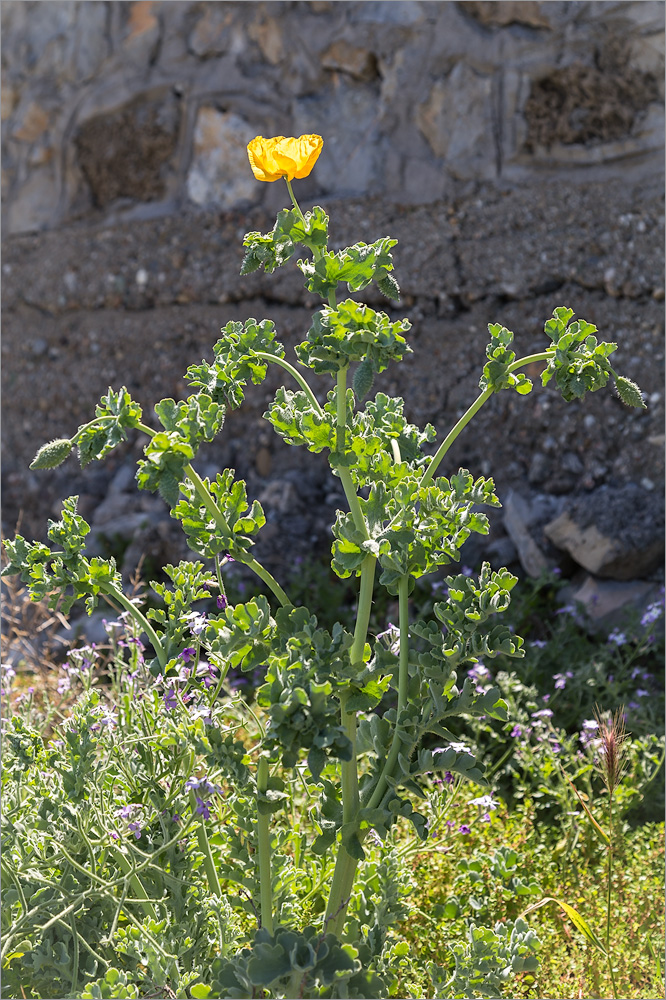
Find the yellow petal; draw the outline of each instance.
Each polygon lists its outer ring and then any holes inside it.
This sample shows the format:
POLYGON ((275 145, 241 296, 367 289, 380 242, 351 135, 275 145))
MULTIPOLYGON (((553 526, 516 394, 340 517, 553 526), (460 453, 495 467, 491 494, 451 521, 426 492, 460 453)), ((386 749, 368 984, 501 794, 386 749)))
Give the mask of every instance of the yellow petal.
POLYGON ((271 182, 284 177, 291 181, 294 177, 303 178, 309 175, 321 151, 323 144, 323 137, 316 135, 303 135, 297 138, 280 136, 267 139, 261 136, 256 137, 247 146, 249 162, 255 177, 260 181, 271 182))

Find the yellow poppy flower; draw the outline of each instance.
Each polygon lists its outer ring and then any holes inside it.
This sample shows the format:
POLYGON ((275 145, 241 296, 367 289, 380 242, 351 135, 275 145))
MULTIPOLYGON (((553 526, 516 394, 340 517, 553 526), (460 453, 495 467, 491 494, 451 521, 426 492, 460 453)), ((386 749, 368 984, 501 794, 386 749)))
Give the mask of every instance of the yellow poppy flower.
POLYGON ((322 149, 323 139, 318 135, 302 135, 298 138, 280 136, 267 139, 259 135, 249 143, 247 148, 250 165, 255 176, 259 181, 272 182, 286 177, 289 182, 294 178, 303 178, 309 175, 322 149))

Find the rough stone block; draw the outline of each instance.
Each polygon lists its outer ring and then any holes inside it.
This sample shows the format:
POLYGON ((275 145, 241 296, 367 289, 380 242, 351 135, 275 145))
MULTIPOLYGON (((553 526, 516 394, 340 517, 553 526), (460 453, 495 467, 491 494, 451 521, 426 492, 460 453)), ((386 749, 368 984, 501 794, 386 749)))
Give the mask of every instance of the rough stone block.
POLYGON ((578 564, 599 577, 621 580, 643 577, 655 569, 663 560, 664 548, 664 515, 663 498, 631 483, 621 488, 602 487, 585 497, 577 498, 555 519, 544 527, 544 532, 553 544, 569 553, 578 564))

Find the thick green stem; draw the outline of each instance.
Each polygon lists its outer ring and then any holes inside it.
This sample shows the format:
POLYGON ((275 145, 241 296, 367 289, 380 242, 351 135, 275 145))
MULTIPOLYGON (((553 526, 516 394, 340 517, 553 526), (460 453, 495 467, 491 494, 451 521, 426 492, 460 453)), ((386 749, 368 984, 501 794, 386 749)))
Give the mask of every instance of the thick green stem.
MULTIPOLYGON (((203 817, 202 817, 196 829, 198 845, 203 857, 208 884, 210 892, 220 899, 222 894, 217 872, 211 850, 203 817)), ((192 788, 190 791, 190 803, 194 814, 197 808, 197 800, 195 792, 192 788)))
POLYGON ((292 606, 293 603, 283 589, 268 570, 264 567, 254 558, 245 556, 241 561, 246 565, 266 584, 283 607, 292 606))
POLYGON ((350 658, 353 665, 362 663, 372 606, 376 560, 375 556, 367 555, 361 567, 361 573, 358 603, 353 643, 350 652, 350 658))
POLYGON ((458 421, 441 444, 438 450, 431 460, 426 471, 421 480, 421 486, 426 487, 432 480, 435 472, 445 455, 455 440, 464 428, 493 393, 493 389, 489 388, 484 390, 458 421))
POLYGON ((279 365, 291 374, 305 392, 312 405, 320 416, 323 415, 323 410, 314 393, 304 377, 297 369, 284 359, 266 352, 256 351, 255 353, 257 357, 279 365))
POLYGON ((167 661, 166 653, 158 636, 147 617, 125 596, 123 592, 115 587, 111 584, 107 584, 103 592, 104 596, 115 601, 123 607, 134 619, 138 623, 148 636, 154 648, 155 653, 162 669, 165 669, 167 661))
MULTIPOLYGON (((224 530, 228 530, 222 514, 214 499, 201 478, 193 467, 189 463, 184 469, 190 479, 200 500, 217 525, 224 530)), ((239 560, 249 567, 269 588, 283 606, 289 606, 293 603, 271 574, 253 557, 244 556, 239 560)))
MULTIPOLYGON (((262 926, 272 935, 273 931, 273 909, 270 844, 270 814, 262 812, 261 808, 258 808, 257 823, 257 848, 259 868, 261 919, 262 926)), ((267 756, 263 756, 258 760, 257 783, 257 792, 264 795, 268 788, 269 762, 267 756)))
POLYGON ((295 209, 305 225, 305 219, 301 209, 295 197, 289 178, 285 175, 284 177, 294 209, 295 209))
POLYGON ((155 921, 157 917, 153 904, 149 899, 142 883, 133 867, 121 849, 112 846, 111 851, 119 868, 122 870, 147 916, 151 916, 155 921))
MULTIPOLYGON (((448 450, 461 432, 489 398, 493 395, 493 390, 489 388, 481 393, 453 427, 431 460, 421 482, 421 486, 427 486, 432 480, 435 472, 448 450)), ((508 366, 507 372, 512 372, 529 364, 549 359, 553 354, 553 350, 527 356, 520 359, 508 366)))
POLYGON ((347 403, 346 396, 346 388, 347 366, 338 370, 337 380, 336 403, 336 448, 339 453, 344 453, 345 448, 347 403))
MULTIPOLYGON (((349 507, 353 517, 355 526, 367 540, 368 536, 367 526, 359 503, 359 499, 349 469, 345 466, 339 466, 337 469, 349 507)), ((339 370, 337 378, 336 407, 337 422, 336 427, 336 450, 340 453, 344 453, 345 449, 346 429, 346 385, 347 367, 339 370)))
MULTIPOLYGON (((349 900, 358 863, 357 859, 352 857, 341 842, 339 846, 323 929, 339 936, 343 929, 349 900)), ((341 776, 343 807, 343 825, 356 822, 360 804, 357 761, 356 738, 357 721, 355 712, 346 712, 346 705, 349 698, 349 691, 343 691, 340 696, 341 722, 352 746, 351 760, 341 762, 341 776)), ((354 637, 350 655, 353 664, 362 664, 372 603, 376 559, 369 555, 362 564, 358 606, 354 637)))
POLYGON ((398 759, 401 743, 397 728, 400 715, 407 703, 408 682, 409 634, 409 615, 408 594, 409 576, 405 575, 400 578, 398 586, 400 645, 399 657, 398 700, 396 716, 396 725, 390 751, 379 779, 371 797, 367 804, 367 808, 375 808, 380 805, 388 786, 388 779, 392 774, 398 759))

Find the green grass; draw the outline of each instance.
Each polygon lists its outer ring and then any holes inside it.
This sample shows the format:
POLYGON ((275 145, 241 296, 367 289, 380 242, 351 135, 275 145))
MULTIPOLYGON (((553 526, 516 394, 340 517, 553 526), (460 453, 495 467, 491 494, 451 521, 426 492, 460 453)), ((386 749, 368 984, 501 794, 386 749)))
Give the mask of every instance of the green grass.
MULTIPOLYGON (((419 854, 413 860, 414 891, 411 900, 415 909, 400 928, 417 957, 443 965, 452 964, 449 945, 465 936, 467 918, 486 925, 513 920, 532 903, 548 895, 574 906, 602 939, 606 917, 606 855, 602 844, 585 833, 574 852, 562 851, 557 828, 536 825, 533 803, 528 800, 511 813, 500 806, 490 824, 474 823, 468 836, 451 836, 436 848, 419 854), (481 861, 481 880, 472 886, 459 864, 479 855, 493 855, 499 847, 513 848, 519 856, 518 869, 524 880, 536 879, 542 892, 520 899, 491 873, 488 862, 481 861), (447 905, 454 896, 459 900, 459 913, 450 919, 446 917, 447 905)), ((612 947, 619 995, 626 1000, 646 1000, 664 995, 663 964, 654 955, 663 955, 664 925, 664 823, 647 825, 625 832, 614 866, 613 891, 612 947)), ((526 975, 520 991, 510 996, 543 1000, 612 997, 611 986, 604 959, 552 902, 525 917, 541 941, 539 971, 534 982, 526 975)), ((475 809, 461 807, 456 813, 456 823, 466 821, 475 809)))

